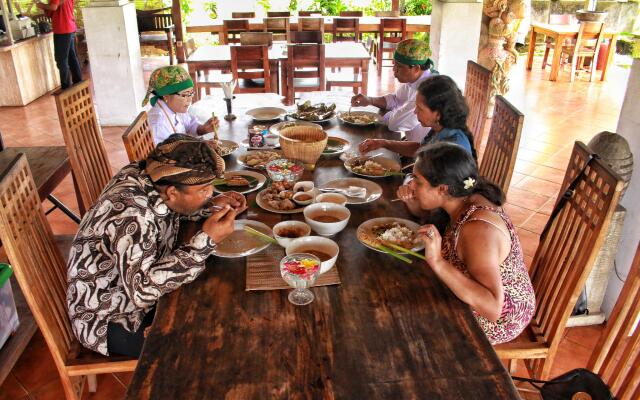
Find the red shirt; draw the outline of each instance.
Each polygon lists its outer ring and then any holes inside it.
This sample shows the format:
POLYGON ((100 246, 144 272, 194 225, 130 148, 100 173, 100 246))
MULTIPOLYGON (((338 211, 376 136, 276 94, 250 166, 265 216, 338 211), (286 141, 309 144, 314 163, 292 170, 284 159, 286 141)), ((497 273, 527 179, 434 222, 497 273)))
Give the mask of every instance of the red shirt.
POLYGON ((76 32, 76 26, 74 18, 74 0, 49 0, 49 4, 52 5, 61 4, 51 15, 53 32, 56 34, 66 34, 76 32))

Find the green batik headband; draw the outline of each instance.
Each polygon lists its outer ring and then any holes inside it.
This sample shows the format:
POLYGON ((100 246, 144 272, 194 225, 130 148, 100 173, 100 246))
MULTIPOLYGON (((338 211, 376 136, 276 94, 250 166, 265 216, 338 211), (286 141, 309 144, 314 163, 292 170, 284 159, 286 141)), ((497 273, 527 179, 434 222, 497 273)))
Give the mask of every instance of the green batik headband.
POLYGON ((161 87, 153 90, 154 95, 151 99, 150 102, 152 106, 155 106, 157 100, 163 96, 168 95, 175 94, 186 89, 194 87, 193 81, 189 77, 189 79, 181 82, 161 87))
POLYGON ((428 58, 421 60, 413 59, 400 53, 396 51, 394 53, 394 60, 406 65, 411 65, 409 66, 418 65, 422 65, 426 63, 431 60, 428 58))

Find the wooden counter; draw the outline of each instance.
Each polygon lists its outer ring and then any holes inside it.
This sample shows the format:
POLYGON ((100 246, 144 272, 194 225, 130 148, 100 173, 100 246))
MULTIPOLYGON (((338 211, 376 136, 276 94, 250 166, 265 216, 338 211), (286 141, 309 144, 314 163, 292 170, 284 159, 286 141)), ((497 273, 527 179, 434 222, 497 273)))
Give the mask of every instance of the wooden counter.
POLYGON ((55 64, 53 42, 53 34, 49 33, 21 41, 5 46, 0 46, 0 75, 2 79, 2 89, 0 93, 0 106, 23 106, 60 86, 58 69, 55 64))

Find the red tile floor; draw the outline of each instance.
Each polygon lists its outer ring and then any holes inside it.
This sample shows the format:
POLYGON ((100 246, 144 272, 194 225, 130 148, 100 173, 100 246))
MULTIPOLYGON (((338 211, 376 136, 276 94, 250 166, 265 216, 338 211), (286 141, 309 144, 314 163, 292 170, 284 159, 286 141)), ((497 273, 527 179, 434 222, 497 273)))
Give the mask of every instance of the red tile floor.
MULTIPOLYGON (((572 147, 575 140, 587 142, 595 134, 604 130, 615 131, 630 70, 617 67, 612 68, 607 82, 589 82, 582 78, 568 83, 568 72, 561 74, 558 82, 548 82, 548 73, 541 70, 541 60, 537 59, 531 72, 527 72, 524 67, 525 60, 523 56, 514 68, 510 92, 506 97, 525 114, 523 135, 508 196, 508 203, 505 207, 518 229, 528 264, 534 255, 540 233, 547 219, 560 186, 572 147)), ((55 367, 42 336, 37 333, 7 379, 0 387, 0 399, 60 399, 64 397, 55 367)), ((52 96, 46 96, 25 107, 0 108, 0 129, 6 146, 51 145, 64 145, 52 96)), ((552 377, 571 369, 585 366, 601 331, 601 327, 568 328, 553 367, 552 377)), ((104 374, 98 377, 98 392, 94 394, 85 393, 84 399, 107 399, 122 398, 132 374, 104 374)), ((126 164, 127 158, 121 139, 125 127, 104 127, 103 132, 106 146, 114 171, 126 164)), ((382 78, 378 78, 373 67, 369 79, 369 94, 390 92, 395 85, 390 68, 383 68, 382 78)), ((57 209, 48 217, 56 234, 75 233, 77 227, 57 209)), ((77 210, 73 186, 70 177, 53 192, 65 203, 77 210)), ((146 77, 154 66, 158 65, 158 60, 145 59, 146 77)), ((516 373, 521 376, 525 374, 521 364, 516 373)))

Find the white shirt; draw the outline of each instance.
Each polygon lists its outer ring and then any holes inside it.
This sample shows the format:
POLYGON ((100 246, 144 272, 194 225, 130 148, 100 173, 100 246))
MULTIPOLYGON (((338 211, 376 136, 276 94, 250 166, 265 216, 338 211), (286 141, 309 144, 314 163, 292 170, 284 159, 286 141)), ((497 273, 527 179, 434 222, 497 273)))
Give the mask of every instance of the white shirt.
POLYGON ((419 142, 426 136, 430 129, 422 126, 415 115, 415 101, 418 88, 421 82, 432 75, 431 70, 425 70, 419 78, 413 82, 401 84, 398 88, 395 93, 384 96, 386 103, 386 108, 388 111, 383 118, 390 130, 395 131, 401 131, 405 132, 407 140, 419 142))
POLYGON ((197 129, 199 125, 196 118, 187 113, 174 113, 160 98, 148 113, 148 118, 150 127, 153 134, 153 140, 156 145, 168 138, 171 134, 178 133, 187 134, 193 136, 197 136, 197 129), (166 111, 166 116, 164 111, 166 111))

